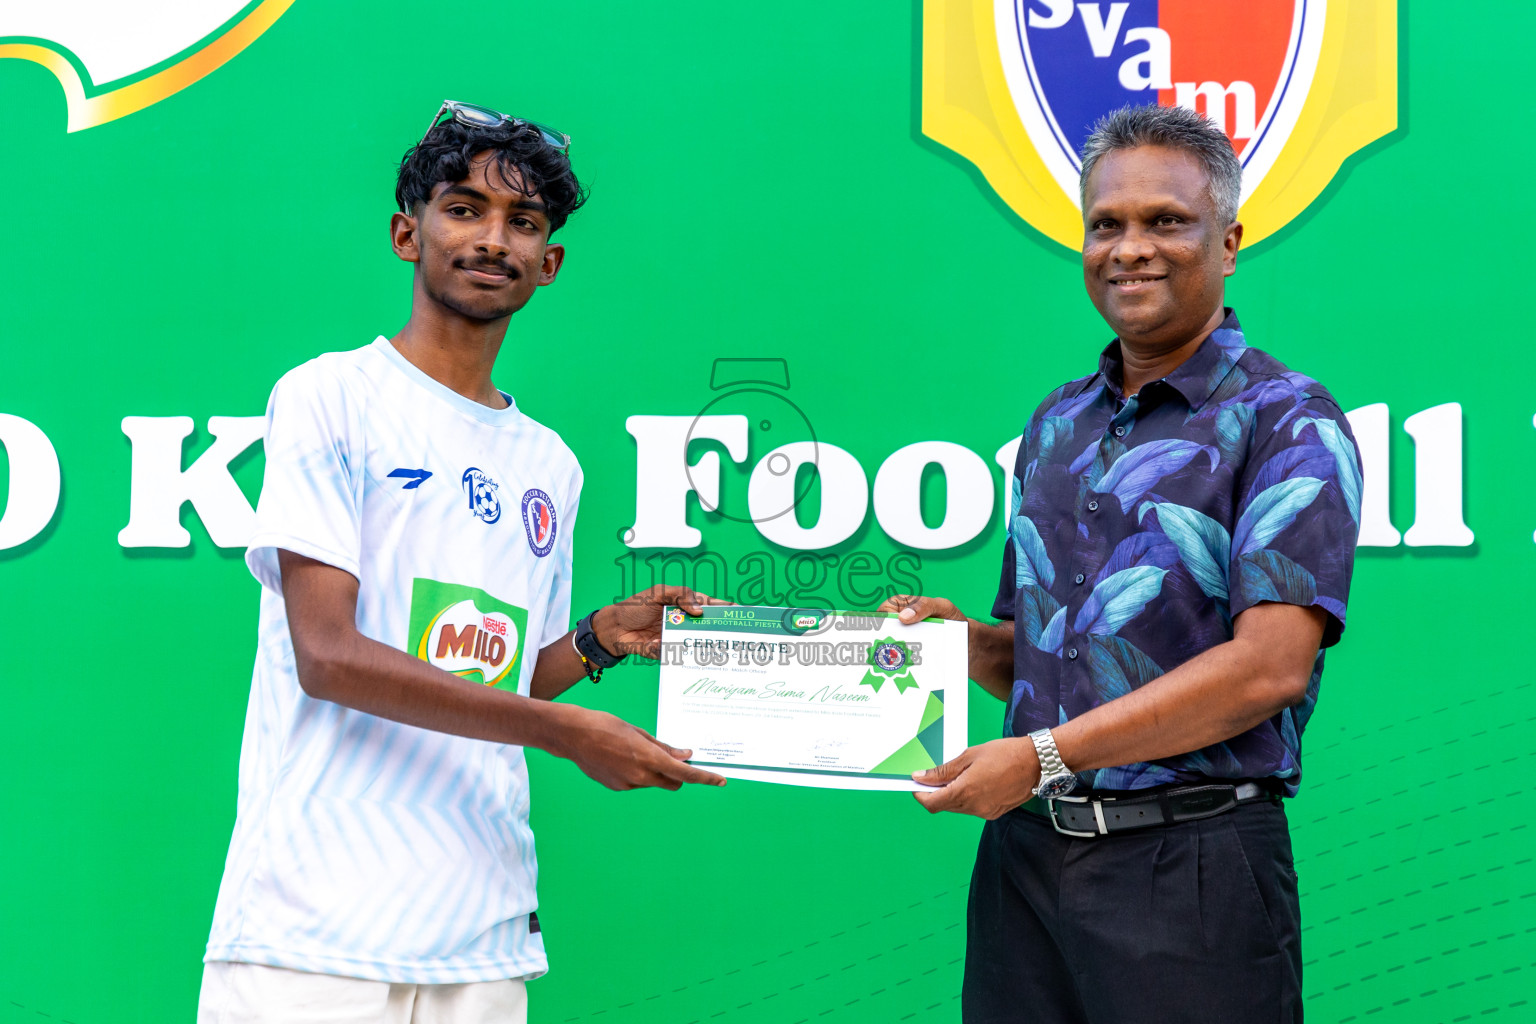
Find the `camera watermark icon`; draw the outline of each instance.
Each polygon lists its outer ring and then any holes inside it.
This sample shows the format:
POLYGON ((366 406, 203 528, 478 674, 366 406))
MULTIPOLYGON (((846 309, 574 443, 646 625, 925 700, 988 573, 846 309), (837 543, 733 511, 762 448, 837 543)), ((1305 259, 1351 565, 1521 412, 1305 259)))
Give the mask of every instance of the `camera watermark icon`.
POLYGON ((791 386, 787 359, 779 357, 765 358, 722 357, 714 359, 709 387, 718 393, 695 414, 683 448, 685 473, 703 508, 724 518, 743 523, 762 523, 790 513, 809 493, 814 484, 814 474, 801 471, 807 466, 814 469, 819 463, 819 449, 815 429, 803 410, 787 396, 791 386), (703 417, 735 414, 747 416, 749 452, 756 442, 773 445, 762 462, 768 474, 781 478, 794 471, 798 474, 787 495, 760 508, 746 502, 731 502, 733 508, 750 510, 746 516, 727 510, 723 486, 711 502, 696 479, 686 456, 689 445, 699 437, 698 426, 703 417))
POLYGON ((663 461, 671 464, 649 466, 655 484, 640 480, 636 524, 618 532, 618 539, 628 547, 674 546, 682 536, 688 538, 681 546, 697 545, 697 532, 674 518, 683 512, 676 495, 694 495, 705 512, 739 523, 761 526, 790 514, 816 488, 823 447, 808 416, 790 397, 789 365, 785 358, 717 357, 713 362, 708 386, 715 393, 694 416, 632 416, 625 426, 641 445, 640 461, 644 466, 648 444, 672 450, 663 461), (706 451, 694 463, 688 456, 697 441, 723 445, 725 452, 706 451))
POLYGON ((709 385, 714 394, 693 417, 635 416, 625 426, 639 443, 636 523, 617 535, 628 551, 613 560, 620 573, 614 601, 658 585, 678 586, 738 605, 787 608, 785 628, 795 629, 795 611, 873 609, 894 593, 922 593, 922 555, 908 549, 882 555, 867 551, 837 551, 816 545, 811 535, 824 526, 831 510, 847 511, 830 497, 822 472, 836 470, 835 459, 852 459, 834 445, 821 443, 808 416, 789 396, 791 381, 787 359, 720 357, 713 361, 709 385), (700 547, 704 535, 685 521, 689 495, 711 516, 754 526, 777 547, 734 556, 700 547), (801 502, 814 493, 820 480, 822 506, 816 527, 798 525, 794 517, 801 502), (695 441, 724 446, 689 458, 695 441))

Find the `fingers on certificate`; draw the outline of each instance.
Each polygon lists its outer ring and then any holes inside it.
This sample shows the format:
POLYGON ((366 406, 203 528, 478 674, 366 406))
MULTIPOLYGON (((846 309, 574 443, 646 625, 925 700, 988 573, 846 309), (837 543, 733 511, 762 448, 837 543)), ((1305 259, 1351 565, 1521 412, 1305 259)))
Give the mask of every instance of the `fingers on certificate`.
POLYGON ((567 749, 551 751, 575 762, 584 773, 609 789, 618 790, 652 787, 676 790, 684 783, 723 786, 726 780, 722 777, 686 762, 692 751, 676 749, 658 740, 646 731, 604 712, 572 708, 580 714, 577 727, 568 734, 567 749))
POLYGON ((635 655, 652 660, 658 660, 660 650, 661 616, 666 606, 676 606, 691 615, 701 615, 705 607, 730 603, 681 586, 658 584, 639 592, 611 607, 613 616, 611 632, 599 634, 599 640, 617 655, 635 655))
POLYGON ((945 811, 974 815, 992 821, 1028 800, 1039 775, 1038 762, 1031 757, 1032 747, 1027 740, 1009 737, 968 748, 956 758, 925 772, 914 773, 914 779, 926 785, 936 785, 942 788, 914 794, 930 813, 945 811))
POLYGON ((688 759, 692 757, 693 750, 673 747, 657 739, 644 730, 636 730, 667 754, 667 760, 663 762, 666 768, 667 777, 676 780, 677 784, 662 786, 672 790, 678 789, 681 783, 687 783, 724 786, 727 780, 723 777, 687 763, 688 759))
POLYGON ((914 793, 915 798, 931 813, 958 810, 957 805, 963 802, 966 796, 967 785, 960 781, 972 761, 975 748, 967 748, 961 755, 931 769, 913 773, 913 780, 934 789, 914 793))
POLYGON ((731 603, 682 586, 663 584, 656 584, 631 596, 620 603, 621 609, 632 609, 638 618, 636 623, 625 623, 629 625, 648 624, 659 627, 659 615, 664 606, 678 606, 693 615, 698 615, 703 607, 711 605, 725 605, 731 603))
POLYGON ((930 618, 937 618, 955 620, 963 620, 967 617, 953 602, 947 599, 905 594, 894 594, 879 606, 878 612, 896 613, 902 623, 914 623, 930 618))
POLYGON ((635 596, 637 598, 644 597, 647 603, 654 606, 655 613, 659 615, 663 607, 670 605, 680 607, 691 615, 698 615, 705 605, 728 605, 729 601, 713 597, 685 587, 663 584, 657 584, 635 596))

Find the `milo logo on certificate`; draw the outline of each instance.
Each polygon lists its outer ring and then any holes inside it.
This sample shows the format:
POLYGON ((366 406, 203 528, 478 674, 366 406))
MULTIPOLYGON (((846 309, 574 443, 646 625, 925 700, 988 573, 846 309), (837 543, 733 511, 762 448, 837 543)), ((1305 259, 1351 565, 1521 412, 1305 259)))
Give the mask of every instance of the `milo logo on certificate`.
POLYGON ((418 578, 413 581, 409 619, 410 643, 407 649, 421 660, 466 679, 514 691, 517 687, 516 667, 527 622, 527 612, 476 588, 418 578))

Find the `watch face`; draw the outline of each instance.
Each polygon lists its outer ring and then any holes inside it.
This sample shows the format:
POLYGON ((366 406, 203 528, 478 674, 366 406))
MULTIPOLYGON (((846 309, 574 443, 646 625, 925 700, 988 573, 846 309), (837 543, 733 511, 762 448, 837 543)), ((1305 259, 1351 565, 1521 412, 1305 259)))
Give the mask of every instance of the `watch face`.
POLYGON ((1037 791, 1038 796, 1043 799, 1054 799, 1070 793, 1076 786, 1077 781, 1075 775, 1070 773, 1063 773, 1042 779, 1037 791))

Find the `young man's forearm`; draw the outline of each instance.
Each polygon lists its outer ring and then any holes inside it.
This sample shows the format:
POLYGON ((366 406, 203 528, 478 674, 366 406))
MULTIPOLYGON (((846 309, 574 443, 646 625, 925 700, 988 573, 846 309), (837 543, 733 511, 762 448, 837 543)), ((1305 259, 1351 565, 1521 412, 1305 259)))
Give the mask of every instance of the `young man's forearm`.
POLYGON ((349 636, 329 636, 312 651, 296 641, 295 652, 300 683, 309 695, 384 718, 427 729, 494 742, 536 747, 557 754, 568 742, 567 734, 574 724, 570 708, 463 680, 394 648, 354 632, 349 636))
MULTIPOLYGON (((556 641, 541 649, 530 684, 530 696, 543 701, 553 700, 587 676, 587 670, 573 644, 574 629, 556 641)), ((610 605, 598 610, 593 617, 593 628, 601 644, 613 654, 626 654, 631 652, 610 649, 607 645, 622 646, 610 638, 614 608, 610 605)))

